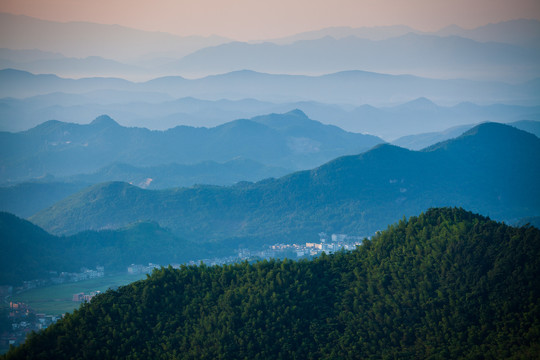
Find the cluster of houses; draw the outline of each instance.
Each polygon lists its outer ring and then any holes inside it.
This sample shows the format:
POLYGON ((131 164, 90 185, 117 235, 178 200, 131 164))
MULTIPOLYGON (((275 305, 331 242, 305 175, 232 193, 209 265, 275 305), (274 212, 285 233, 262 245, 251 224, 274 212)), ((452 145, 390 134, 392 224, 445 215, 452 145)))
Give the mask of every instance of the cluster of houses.
POLYGON ((40 313, 36 313, 29 307, 24 302, 10 302, 6 321, 10 324, 10 328, 4 328, 0 335, 0 349, 4 350, 3 352, 8 349, 10 345, 18 345, 22 343, 29 332, 45 329, 56 322, 61 317, 40 313))
MULTIPOLYGON (((301 258, 317 256, 324 252, 328 254, 338 251, 342 249, 351 250, 362 244, 364 237, 356 236, 352 236, 345 234, 333 234, 329 236, 325 233, 319 233, 319 242, 299 244, 275 244, 261 250, 252 250, 244 248, 238 250, 237 256, 231 256, 227 257, 202 259, 198 261, 190 261, 185 265, 197 265, 203 263, 210 266, 217 265, 223 265, 245 260, 293 257, 301 258)), ((129 274, 150 274, 154 268, 159 268, 161 265, 150 263, 148 265, 132 264, 126 269, 129 274)), ((174 268, 179 268, 180 264, 170 264, 174 268)))
POLYGON ((16 292, 52 285, 60 284, 64 283, 77 282, 85 280, 103 277, 105 273, 104 266, 97 266, 95 270, 86 268, 81 268, 80 272, 76 273, 49 271, 49 278, 38 279, 26 281, 23 282, 22 286, 17 288, 16 292))
POLYGON ((51 277, 50 281, 51 280, 53 284, 59 284, 69 282, 76 282, 103 277, 105 273, 103 266, 97 266, 95 270, 90 269, 86 268, 81 268, 81 272, 75 273, 62 272, 56 277, 51 277))
POLYGON ((328 254, 338 251, 342 249, 351 250, 362 244, 364 237, 345 235, 347 234, 333 234, 329 236, 325 233, 319 233, 319 242, 309 242, 302 244, 274 244, 265 249, 258 251, 252 251, 248 249, 240 249, 238 252, 238 258, 243 260, 253 258, 273 258, 292 257, 296 256, 297 258, 315 256, 319 255, 324 252, 328 254))

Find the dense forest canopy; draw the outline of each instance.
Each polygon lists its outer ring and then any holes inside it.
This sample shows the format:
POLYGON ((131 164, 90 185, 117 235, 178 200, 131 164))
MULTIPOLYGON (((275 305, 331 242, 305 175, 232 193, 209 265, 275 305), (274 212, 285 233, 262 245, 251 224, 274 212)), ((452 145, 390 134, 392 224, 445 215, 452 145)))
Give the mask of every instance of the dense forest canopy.
POLYGON ((33 335, 24 344, 5 355, 4 359, 67 359, 71 358, 152 359, 282 359, 449 358, 532 358, 540 352, 540 231, 533 227, 511 227, 458 208, 440 208, 431 210, 391 226, 353 251, 324 255, 312 261, 275 260, 220 266, 184 266, 180 269, 162 268, 144 280, 104 293, 44 331, 33 335))

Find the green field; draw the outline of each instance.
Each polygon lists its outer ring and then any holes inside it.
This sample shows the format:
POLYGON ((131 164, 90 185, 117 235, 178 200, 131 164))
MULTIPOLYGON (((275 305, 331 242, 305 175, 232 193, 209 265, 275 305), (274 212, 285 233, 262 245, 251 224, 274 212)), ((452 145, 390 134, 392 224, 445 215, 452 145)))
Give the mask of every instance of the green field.
POLYGON ((110 288, 115 288, 146 277, 145 274, 132 275, 126 274, 117 274, 89 280, 72 283, 68 283, 33 289, 12 296, 11 300, 28 304, 33 309, 38 313, 43 313, 53 315, 57 315, 72 311, 80 306, 80 302, 76 302, 72 301, 73 294, 84 292, 86 295, 93 291, 105 291, 110 288))

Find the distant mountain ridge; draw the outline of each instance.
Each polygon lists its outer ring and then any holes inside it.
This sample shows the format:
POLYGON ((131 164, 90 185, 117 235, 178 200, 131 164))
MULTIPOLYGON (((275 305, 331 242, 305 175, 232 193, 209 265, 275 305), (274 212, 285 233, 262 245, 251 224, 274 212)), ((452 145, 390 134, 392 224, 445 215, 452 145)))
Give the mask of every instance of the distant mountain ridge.
POLYGON ((139 66, 127 64, 97 56, 87 56, 83 58, 67 57, 57 53, 43 52, 35 50, 16 50, 0 48, 0 68, 4 69, 11 68, 35 73, 48 74, 55 74, 64 77, 74 78, 98 76, 109 76, 134 78, 139 77, 150 77, 150 72, 146 69, 139 66))
POLYGON ((231 100, 254 99, 273 102, 317 101, 327 104, 350 104, 354 106, 369 104, 373 106, 386 106, 409 101, 424 97, 440 104, 453 104, 464 102, 483 104, 503 103, 519 105, 537 106, 539 101, 540 78, 518 84, 465 80, 442 80, 403 75, 391 75, 361 71, 349 71, 317 76, 282 75, 259 73, 252 71, 240 71, 194 79, 188 79, 177 76, 163 77, 140 83, 135 83, 121 79, 103 78, 64 79, 53 75, 34 75, 30 73, 11 69, 0 70, 0 83, 5 84, 0 89, 0 97, 8 97, 21 98, 58 92, 76 94, 107 90, 129 92, 157 93, 170 98, 192 97, 207 100, 231 100))
POLYGON ((350 133, 333 126, 325 125, 310 119, 301 111, 297 110, 282 114, 274 114, 256 117, 250 120, 237 120, 212 128, 200 128, 180 126, 164 131, 152 131, 142 128, 124 128, 107 116, 98 117, 92 123, 85 125, 48 121, 32 129, 18 133, 0 133, 1 146, 2 181, 18 181, 51 174, 62 177, 95 171, 112 163, 119 162, 145 167, 169 164, 195 164, 205 161, 226 162, 239 158, 250 159, 266 165, 291 169, 303 169, 317 166, 338 156, 360 152, 384 141, 374 136, 350 133))
MULTIPOLYGON (((477 125, 475 124, 468 125, 463 125, 447 129, 441 132, 424 133, 420 134, 405 136, 397 139, 392 142, 392 144, 412 150, 420 150, 435 144, 458 136, 477 125)), ((509 123, 506 124, 515 127, 521 130, 526 131, 540 138, 540 121, 523 120, 515 122, 509 123)))
POLYGON ((12 52, 23 51, 25 56, 0 55, 0 62, 3 68, 9 67, 39 73, 53 73, 72 77, 117 75, 139 80, 171 74, 171 69, 189 77, 198 77, 235 70, 249 69, 263 72, 309 74, 320 74, 346 70, 365 70, 388 73, 410 73, 418 76, 486 79, 497 80, 524 80, 539 76, 538 61, 539 40, 540 22, 526 19, 515 20, 469 29, 452 26, 430 33, 403 26, 389 26, 354 28, 338 27, 297 34, 286 38, 240 44, 232 40, 215 36, 208 37, 194 36, 182 37, 165 33, 143 31, 120 26, 77 22, 62 23, 3 13, 0 16, 0 29, 5 36, 0 40, 0 47, 12 52), (213 61, 207 57, 217 50, 218 61, 213 61), (40 49, 41 54, 29 49, 40 49), (399 61, 392 60, 399 54, 399 61), (52 56, 46 52, 63 56, 52 56))
POLYGON ((464 29, 457 26, 451 26, 440 30, 435 33, 442 35, 455 35, 465 37, 476 41, 485 42, 501 42, 523 46, 535 47, 538 48, 540 43, 540 21, 533 19, 518 19, 497 23, 492 23, 472 29, 464 29))
POLYGON ((521 120, 540 120, 540 106, 522 106, 501 104, 481 105, 468 102, 450 106, 439 105, 426 98, 421 98, 393 106, 358 106, 343 104, 331 104, 312 101, 284 102, 271 102, 254 99, 227 100, 223 99, 213 101, 190 97, 175 99, 168 95, 155 92, 110 91, 95 91, 82 94, 54 93, 22 99, 6 98, 0 99, 0 130, 13 132, 27 130, 40 124, 45 120, 54 119, 65 122, 85 123, 84 119, 92 119, 102 114, 107 114, 126 127, 144 127, 154 130, 165 130, 181 124, 198 127, 212 127, 241 118, 251 118, 261 114, 276 113, 285 113, 295 109, 300 109, 310 118, 326 124, 332 124, 350 132, 367 133, 381 137, 388 141, 402 136, 430 132, 442 131, 451 127, 478 123, 486 121, 509 123, 521 120))
POLYGON ((266 40, 273 43, 282 44, 291 43, 302 40, 313 40, 322 38, 328 36, 338 39, 353 36, 374 41, 402 36, 410 33, 427 35, 450 36, 458 36, 481 42, 499 42, 522 46, 538 47, 538 42, 540 31, 540 21, 533 19, 519 19, 496 23, 492 23, 472 29, 467 29, 454 25, 446 27, 434 32, 423 32, 407 26, 387 26, 365 27, 354 28, 352 27, 333 27, 313 31, 305 32, 282 38, 266 40))
POLYGON ((367 235, 402 217, 436 206, 464 206, 504 221, 537 215, 540 211, 540 189, 536 180, 540 174, 540 138, 506 125, 487 123, 476 127, 460 137, 419 152, 415 152, 384 144, 359 155, 342 157, 310 171, 297 172, 279 179, 227 187, 196 187, 155 192, 141 189, 122 183, 101 184, 85 190, 32 217, 31 221, 56 234, 67 234, 87 229, 124 226, 140 218, 150 219, 188 239, 200 241, 229 239, 230 246, 269 241, 290 241, 313 238, 318 232, 343 233, 367 235))
POLYGON ((408 33, 396 37, 376 41, 363 39, 352 36, 336 39, 328 36, 319 39, 298 41, 288 45, 278 45, 271 43, 261 43, 255 44, 232 42, 202 49, 173 62, 163 69, 202 76, 209 74, 218 74, 247 69, 259 72, 297 74, 313 74, 318 75, 350 70, 361 70, 380 73, 405 74, 435 78, 463 78, 479 80, 504 81, 526 81, 540 76, 540 48, 526 48, 515 45, 491 42, 480 42, 456 36, 443 36, 408 33))
POLYGON ((66 56, 73 57, 103 56, 115 60, 122 60, 142 57, 150 53, 155 53, 162 56, 181 56, 203 47, 231 41, 228 39, 215 36, 211 37, 194 36, 182 37, 166 33, 145 31, 130 28, 117 25, 108 25, 85 22, 66 22, 66 23, 43 20, 22 15, 15 15, 7 13, 0 13, 0 32, 6 35, 0 39, 0 48, 23 49, 33 49, 61 53, 66 56))

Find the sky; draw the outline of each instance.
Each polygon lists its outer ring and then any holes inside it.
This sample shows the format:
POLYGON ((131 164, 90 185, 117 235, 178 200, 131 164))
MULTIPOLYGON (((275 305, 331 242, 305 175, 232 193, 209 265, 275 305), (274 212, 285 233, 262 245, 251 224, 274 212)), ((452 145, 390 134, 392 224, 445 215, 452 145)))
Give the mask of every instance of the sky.
POLYGON ((0 12, 32 16, 40 19, 65 22, 72 21, 85 21, 106 24, 116 24, 144 30, 168 32, 179 35, 217 35, 243 41, 269 39, 291 35, 301 32, 336 26, 362 27, 367 26, 407 25, 422 31, 435 31, 452 24, 467 28, 472 28, 492 23, 521 18, 540 20, 540 0, 534 0, 90 0, 0 0, 0 12))

